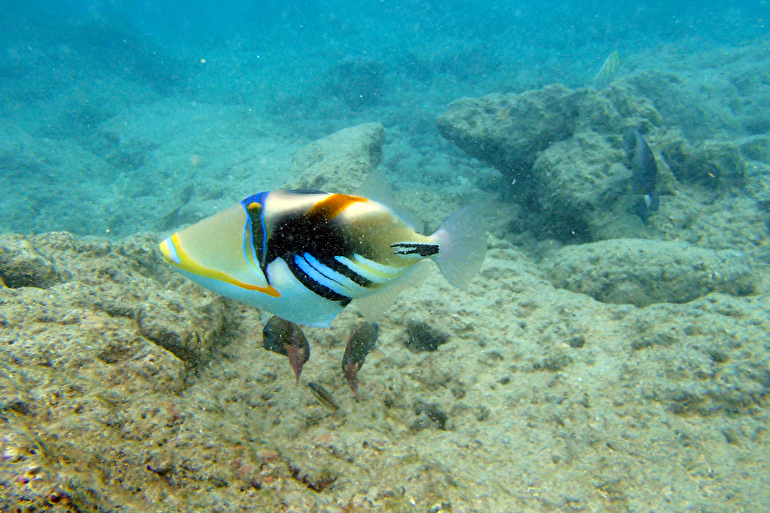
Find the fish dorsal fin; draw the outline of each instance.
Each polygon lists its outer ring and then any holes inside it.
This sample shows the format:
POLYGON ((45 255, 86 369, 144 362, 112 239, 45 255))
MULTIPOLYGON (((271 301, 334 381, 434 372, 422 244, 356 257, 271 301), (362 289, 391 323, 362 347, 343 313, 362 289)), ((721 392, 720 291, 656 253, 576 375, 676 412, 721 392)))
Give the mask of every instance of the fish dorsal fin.
POLYGON ((413 230, 418 231, 416 227, 421 225, 419 217, 413 212, 401 206, 396 209, 393 193, 390 187, 383 171, 376 169, 370 173, 364 181, 352 194, 366 198, 386 206, 396 215, 409 225, 413 230))
POLYGON ((423 281, 427 273, 426 267, 430 264, 426 259, 413 266, 401 276, 395 279, 382 288, 371 294, 355 299, 354 303, 364 317, 366 321, 372 323, 378 321, 384 313, 395 301, 401 292, 409 288, 417 286, 423 281))
POLYGON ((392 192, 383 171, 376 169, 371 172, 366 178, 352 193, 354 195, 364 197, 392 208, 393 204, 393 197, 392 192))

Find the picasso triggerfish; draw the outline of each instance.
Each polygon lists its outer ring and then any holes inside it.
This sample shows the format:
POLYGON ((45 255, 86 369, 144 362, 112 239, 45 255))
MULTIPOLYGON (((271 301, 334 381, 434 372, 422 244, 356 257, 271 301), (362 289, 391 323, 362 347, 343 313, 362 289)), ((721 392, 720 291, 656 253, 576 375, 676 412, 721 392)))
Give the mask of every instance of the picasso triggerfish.
POLYGON ((292 322, 326 328, 341 310, 353 300, 368 319, 373 320, 395 301, 397 294, 411 282, 420 261, 433 260, 449 283, 464 289, 478 272, 486 251, 484 226, 475 208, 467 207, 450 216, 436 232, 429 236, 419 234, 406 222, 385 205, 361 196, 302 190, 298 191, 277 190, 251 195, 235 205, 170 236, 159 245, 166 261, 191 280, 219 294, 258 308, 292 322))

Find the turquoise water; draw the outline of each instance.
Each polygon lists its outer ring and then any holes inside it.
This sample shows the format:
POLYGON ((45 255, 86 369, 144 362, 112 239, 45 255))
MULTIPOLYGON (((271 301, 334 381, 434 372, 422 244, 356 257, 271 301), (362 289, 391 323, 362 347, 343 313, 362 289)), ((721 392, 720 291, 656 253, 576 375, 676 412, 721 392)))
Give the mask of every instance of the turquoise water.
MULTIPOLYGON (((495 92, 520 92, 557 82, 572 88, 588 85, 608 55, 617 49, 622 57, 621 76, 648 69, 715 74, 715 79, 695 77, 703 86, 689 105, 658 105, 658 109, 688 110, 676 124, 703 135, 724 129, 734 136, 766 130, 766 115, 757 106, 767 97, 766 82, 751 73, 761 56, 767 20, 767 6, 761 2, 641 3, 632 8, 608 3, 548 5, 536 2, 404 2, 376 1, 359 3, 323 2, 281 7, 258 3, 105 2, 3 3, 0 58, 3 178, 17 185, 3 196, 1 231, 22 233, 67 230, 78 234, 117 235, 171 228, 165 218, 180 205, 179 196, 189 195, 188 201, 207 201, 197 182, 229 175, 239 160, 228 157, 261 136, 275 139, 275 144, 301 144, 363 121, 381 121, 389 131, 384 165, 397 177, 417 171, 430 183, 456 173, 464 157, 440 139, 435 127, 437 117, 451 100, 495 92)), ((266 167, 233 176, 237 182, 288 171, 280 158, 266 167)), ((226 189, 233 199, 251 192, 248 180, 240 192, 237 185, 226 189)))
POLYGON ((770 380, 770 251, 770 5, 766 2, 533 2, 383 0, 276 3, 85 0, 60 2, 0 2, 0 309, 0 509, 92 511, 762 511, 770 509, 767 424, 770 380), (373 167, 384 173, 399 209, 419 230, 430 234, 458 206, 479 204, 489 250, 481 272, 467 292, 451 288, 434 268, 382 316, 379 342, 359 374, 360 399, 352 394, 339 367, 346 340, 361 319, 354 302, 327 330, 305 329, 312 354, 298 383, 284 357, 262 350, 263 313, 223 299, 172 273, 155 248, 167 236, 263 190, 322 183, 346 193, 373 167), (641 177, 624 139, 632 128, 648 143, 657 174, 641 177), (340 409, 332 411, 317 402, 305 384, 311 381, 329 389, 340 409))

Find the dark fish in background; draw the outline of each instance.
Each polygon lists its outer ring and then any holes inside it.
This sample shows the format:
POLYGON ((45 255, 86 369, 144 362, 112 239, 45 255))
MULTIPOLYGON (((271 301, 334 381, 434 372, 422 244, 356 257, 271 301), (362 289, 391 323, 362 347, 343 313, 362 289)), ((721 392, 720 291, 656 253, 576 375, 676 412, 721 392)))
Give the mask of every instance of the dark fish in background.
POLYGON ((659 198, 656 188, 659 178, 659 174, 656 159, 650 147, 642 135, 638 130, 631 128, 623 136, 626 154, 631 163, 633 189, 635 193, 643 195, 643 201, 636 206, 636 211, 646 225, 650 213, 659 210, 659 198))
POLYGON ((287 321, 276 316, 272 316, 265 325, 263 329, 263 347, 271 351, 287 356, 296 376, 295 386, 298 383, 303 366, 309 359, 310 355, 310 349, 309 344, 304 334, 301 329, 297 324, 287 321))
POLYGON ((366 357, 374 347, 377 341, 379 333, 379 326, 375 323, 362 322, 352 331, 348 341, 342 361, 342 369, 345 377, 351 389, 358 398, 361 399, 357 385, 357 374, 363 365, 366 357))

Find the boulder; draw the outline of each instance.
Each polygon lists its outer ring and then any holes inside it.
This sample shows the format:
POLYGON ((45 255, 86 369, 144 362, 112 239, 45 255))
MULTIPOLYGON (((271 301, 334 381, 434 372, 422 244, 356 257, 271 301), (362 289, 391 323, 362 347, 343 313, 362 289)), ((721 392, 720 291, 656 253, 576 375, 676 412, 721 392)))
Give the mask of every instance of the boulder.
POLYGON ((575 132, 589 130, 599 133, 621 135, 629 126, 646 130, 661 123, 661 116, 649 100, 634 95, 625 86, 613 85, 599 92, 589 89, 573 90, 557 84, 519 94, 492 94, 479 98, 464 98, 452 102, 437 121, 440 134, 470 155, 495 167, 509 177, 529 182, 538 177, 531 170, 539 154, 553 144, 572 137, 575 132))
MULTIPOLYGON (((154 238, 149 236, 130 238, 120 243, 76 238, 62 231, 30 237, 15 235, 0 236, 0 275, 13 299, 23 309, 25 304, 34 305, 39 301, 37 290, 43 289, 45 297, 58 306, 49 310, 47 322, 67 326, 71 323, 62 319, 100 318, 104 320, 122 319, 118 324, 130 340, 142 339, 170 352, 189 367, 205 362, 224 328, 227 303, 221 298, 193 285, 161 263, 154 238)), ((51 327, 45 332, 52 338, 61 337, 62 333, 51 327)), ((134 344, 134 350, 144 351, 142 344, 134 344)), ((77 340, 66 336, 61 340, 77 340)))
POLYGON ((558 84, 520 94, 492 94, 479 98, 462 98, 451 103, 437 121, 438 129, 442 136, 470 155, 499 169, 505 174, 520 178, 525 176, 534 163, 538 152, 545 150, 550 144, 567 138, 571 135, 577 114, 573 101, 574 92, 558 84))
POLYGON ((382 157, 382 147, 384 140, 384 129, 380 123, 369 123, 337 131, 331 135, 310 144, 298 152, 292 162, 292 178, 285 188, 292 189, 314 189, 332 192, 350 192, 360 185, 373 169, 379 165, 382 157))
POLYGON ((668 142, 662 149, 662 154, 677 180, 690 185, 697 185, 716 191, 722 191, 726 189, 744 187, 746 179, 746 164, 742 156, 739 146, 731 142, 712 140, 707 140, 695 146, 691 146, 684 139, 668 142))
POLYGON ((596 240, 614 236, 629 236, 642 228, 638 216, 631 213, 631 202, 633 198, 630 184, 631 172, 623 163, 623 150, 613 145, 609 139, 591 131, 584 131, 576 134, 569 139, 553 144, 538 157, 533 168, 533 174, 538 178, 535 186, 536 196, 550 228, 560 239, 578 238, 596 240))
POLYGON ((715 251, 679 243, 636 239, 615 239, 600 242, 563 247, 546 265, 547 272, 553 284, 557 287, 588 295, 603 303, 630 304, 641 307, 657 303, 686 303, 713 292, 742 296, 754 293, 757 279, 748 256, 738 251, 729 250, 715 251))

